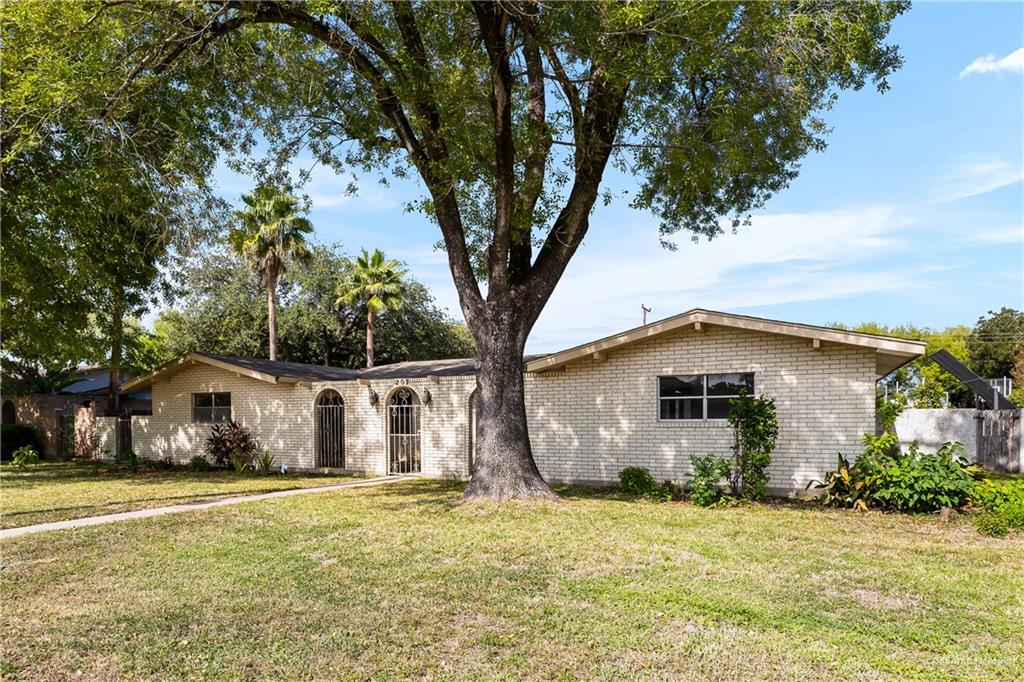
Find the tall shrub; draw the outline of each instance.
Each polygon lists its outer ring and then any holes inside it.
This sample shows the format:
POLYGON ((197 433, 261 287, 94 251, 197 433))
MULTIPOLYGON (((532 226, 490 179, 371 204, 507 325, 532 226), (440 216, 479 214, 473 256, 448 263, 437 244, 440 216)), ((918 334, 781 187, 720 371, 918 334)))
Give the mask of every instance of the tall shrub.
POLYGON ((732 477, 732 486, 735 493, 751 499, 760 499, 764 497, 768 481, 766 470, 771 461, 771 454, 774 449, 778 434, 778 424, 774 399, 769 397, 749 397, 745 395, 730 401, 728 420, 734 431, 734 463, 732 477))
POLYGON ((259 442, 249 430, 233 420, 214 424, 206 444, 206 452, 217 466, 226 466, 236 461, 246 465, 252 464, 262 448, 259 442))

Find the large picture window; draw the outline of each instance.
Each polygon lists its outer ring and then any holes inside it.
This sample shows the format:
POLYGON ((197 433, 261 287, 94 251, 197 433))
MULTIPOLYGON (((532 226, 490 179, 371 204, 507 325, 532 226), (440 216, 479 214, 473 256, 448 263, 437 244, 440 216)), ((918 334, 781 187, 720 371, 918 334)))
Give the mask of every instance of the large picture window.
POLYGON ((728 415, 729 399, 740 397, 741 391, 745 390, 747 395, 754 395, 754 373, 729 373, 719 374, 668 376, 658 377, 658 416, 660 420, 687 420, 726 419, 728 415))
POLYGON ((192 400, 193 422, 209 423, 231 420, 231 393, 193 393, 192 400))

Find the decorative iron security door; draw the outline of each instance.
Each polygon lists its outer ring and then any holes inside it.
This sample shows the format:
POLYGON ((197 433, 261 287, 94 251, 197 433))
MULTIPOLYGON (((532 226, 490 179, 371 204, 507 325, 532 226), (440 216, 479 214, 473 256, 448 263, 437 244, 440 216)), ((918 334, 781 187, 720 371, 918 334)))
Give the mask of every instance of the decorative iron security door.
POLYGON ((388 402, 388 440, 389 474, 419 473, 421 469, 420 403, 418 395, 410 389, 402 388, 393 393, 388 402))
POLYGON ((344 402, 340 394, 333 390, 325 390, 318 398, 316 408, 317 436, 317 467, 326 468, 345 468, 344 430, 344 402))

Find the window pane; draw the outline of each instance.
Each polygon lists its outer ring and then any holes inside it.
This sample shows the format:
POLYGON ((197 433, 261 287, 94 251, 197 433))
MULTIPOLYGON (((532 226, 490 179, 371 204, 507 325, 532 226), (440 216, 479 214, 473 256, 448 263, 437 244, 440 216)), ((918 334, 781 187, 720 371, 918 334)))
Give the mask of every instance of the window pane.
POLYGON ((217 407, 231 407, 231 393, 214 393, 213 396, 213 405, 217 407))
POLYGON ((731 398, 709 398, 707 402, 708 404, 708 419, 726 419, 729 411, 728 405, 731 398))
POLYGON ((681 376, 659 377, 659 397, 666 397, 703 396, 702 387, 700 374, 690 376, 681 376))
POLYGON ((745 388, 749 394, 753 394, 754 384, 754 375, 751 373, 736 373, 732 374, 716 374, 707 376, 708 395, 730 395, 734 396, 739 395, 740 391, 745 388))
POLYGON ((231 411, 230 407, 216 407, 212 409, 211 421, 228 421, 231 417, 231 411))
POLYGON ((702 419, 703 400, 699 398, 697 399, 663 399, 659 401, 660 405, 660 410, 659 417, 663 420, 677 420, 702 419))
POLYGON ((198 407, 193 409, 193 421, 203 423, 212 421, 211 412, 212 408, 198 407))
POLYGON ((198 408, 207 407, 211 407, 213 404, 213 394, 193 394, 193 405, 198 408))

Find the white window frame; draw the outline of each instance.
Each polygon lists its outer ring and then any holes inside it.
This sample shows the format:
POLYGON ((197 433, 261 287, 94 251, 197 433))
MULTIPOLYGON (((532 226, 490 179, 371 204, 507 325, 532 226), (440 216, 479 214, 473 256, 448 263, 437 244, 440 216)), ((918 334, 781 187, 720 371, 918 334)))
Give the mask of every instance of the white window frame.
POLYGON ((231 420, 233 416, 233 405, 231 392, 225 391, 210 391, 208 392, 196 392, 191 394, 191 399, 192 423, 214 424, 231 420), (211 407, 200 407, 196 405, 197 398, 201 396, 211 396, 211 407), (224 396, 225 394, 228 398, 228 406, 216 406, 216 396, 224 396), (198 419, 198 410, 209 411, 209 419, 198 419), (226 410, 226 416, 223 412, 219 419, 217 416, 217 410, 226 410))
POLYGON ((656 409, 657 421, 665 423, 673 423, 726 422, 728 418, 708 418, 708 399, 729 399, 742 397, 738 394, 732 395, 708 395, 708 377, 730 374, 751 375, 755 389, 750 394, 751 398, 755 393, 757 385, 756 373, 747 371, 721 371, 717 372, 694 374, 657 375, 655 385, 656 409), (701 379, 702 396, 680 397, 661 397, 660 385, 663 378, 693 377, 698 375, 701 379), (702 417, 693 419, 675 418, 662 418, 661 403, 667 400, 676 401, 681 400, 700 401, 702 417))

